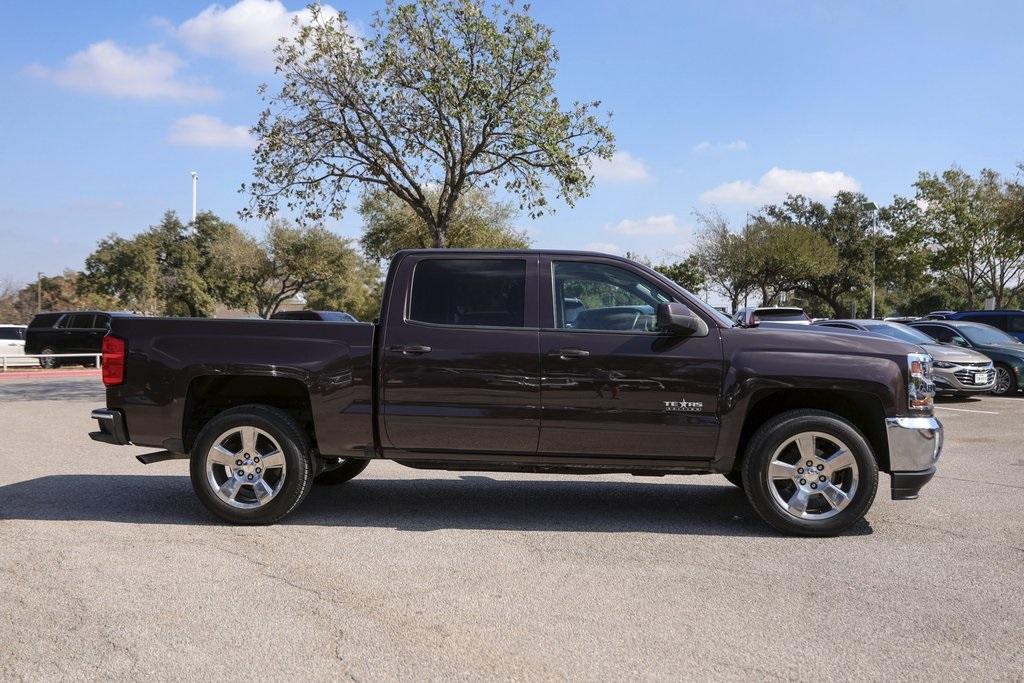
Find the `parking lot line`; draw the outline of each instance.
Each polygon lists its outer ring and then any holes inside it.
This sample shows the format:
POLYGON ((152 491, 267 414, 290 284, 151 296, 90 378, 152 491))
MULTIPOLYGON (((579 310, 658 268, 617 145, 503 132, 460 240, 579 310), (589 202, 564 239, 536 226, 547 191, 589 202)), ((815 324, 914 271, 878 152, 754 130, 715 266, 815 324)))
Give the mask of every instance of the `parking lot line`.
POLYGON ((943 410, 948 410, 960 412, 976 413, 983 414, 998 415, 1000 412, 993 411, 975 410, 971 409, 953 408, 945 406, 935 406, 936 409, 943 410))

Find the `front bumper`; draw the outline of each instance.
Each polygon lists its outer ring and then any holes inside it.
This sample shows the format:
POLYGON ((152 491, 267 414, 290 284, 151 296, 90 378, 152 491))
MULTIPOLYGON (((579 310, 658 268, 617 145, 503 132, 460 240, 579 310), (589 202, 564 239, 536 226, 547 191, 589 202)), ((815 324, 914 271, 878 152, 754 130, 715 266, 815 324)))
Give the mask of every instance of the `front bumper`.
POLYGON ((90 438, 96 441, 117 445, 126 445, 130 444, 123 414, 119 410, 97 409, 92 411, 91 417, 98 421, 99 431, 89 432, 90 438))
POLYGON ((919 490, 934 476, 936 469, 935 464, 940 455, 943 442, 943 427, 935 417, 890 417, 885 420, 889 451, 891 482, 891 494, 893 500, 904 500, 917 498, 919 490))

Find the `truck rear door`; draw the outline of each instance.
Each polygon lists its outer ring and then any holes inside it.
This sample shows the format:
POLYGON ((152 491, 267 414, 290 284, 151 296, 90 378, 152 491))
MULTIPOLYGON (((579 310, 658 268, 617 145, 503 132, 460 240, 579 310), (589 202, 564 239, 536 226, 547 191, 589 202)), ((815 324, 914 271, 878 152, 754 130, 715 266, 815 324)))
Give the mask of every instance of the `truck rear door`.
POLYGON ((540 419, 540 373, 537 278, 537 257, 531 254, 501 255, 451 254, 414 254, 400 261, 390 291, 383 333, 380 377, 382 438, 386 447, 431 453, 536 453, 540 419))

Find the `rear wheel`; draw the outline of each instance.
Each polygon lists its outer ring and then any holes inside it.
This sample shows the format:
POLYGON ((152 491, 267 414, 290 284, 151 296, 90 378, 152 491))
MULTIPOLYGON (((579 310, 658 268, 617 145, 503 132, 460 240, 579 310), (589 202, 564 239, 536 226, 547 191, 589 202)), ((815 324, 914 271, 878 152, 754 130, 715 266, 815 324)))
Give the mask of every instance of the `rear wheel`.
POLYGON ((1004 396, 1015 392, 1016 388, 1015 383, 1015 376, 1012 370, 1007 366, 1000 364, 995 365, 996 375, 995 385, 992 390, 993 395, 1004 396))
POLYGON ((314 483, 318 485, 336 485, 341 484, 350 480, 365 470, 369 463, 368 459, 341 459, 340 464, 320 474, 314 479, 314 483))
POLYGON ((50 356, 56 352, 50 347, 45 347, 39 352, 43 357, 39 358, 39 363, 42 368, 49 369, 56 368, 59 360, 50 356))
POLYGON ((874 500, 878 482, 878 466, 871 449, 863 435, 849 422, 835 414, 816 410, 797 410, 781 414, 762 425, 750 441, 743 462, 744 489, 753 507, 766 522, 786 533, 811 536, 826 536, 838 534, 862 519, 874 500))
POLYGON ((288 514, 309 494, 313 471, 311 453, 305 434, 288 414, 275 408, 261 405, 248 405, 224 411, 211 420, 200 433, 192 449, 190 471, 193 488, 200 499, 209 510, 224 520, 237 524, 272 524, 288 514))

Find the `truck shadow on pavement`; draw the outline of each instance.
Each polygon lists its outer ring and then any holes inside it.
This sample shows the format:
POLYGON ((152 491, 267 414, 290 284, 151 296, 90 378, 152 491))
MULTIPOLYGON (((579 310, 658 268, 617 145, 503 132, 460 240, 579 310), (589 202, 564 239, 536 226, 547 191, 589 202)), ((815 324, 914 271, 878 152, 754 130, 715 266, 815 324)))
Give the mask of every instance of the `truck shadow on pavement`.
MULTIPOLYGON (((778 535, 758 518, 741 491, 730 485, 715 486, 693 484, 564 480, 503 480, 468 474, 457 479, 357 479, 339 487, 316 487, 304 503, 281 525, 391 528, 406 531, 430 531, 446 529, 593 532, 640 532, 669 534, 770 537, 778 535)), ((0 520, 99 521, 142 524, 220 525, 194 496, 188 476, 80 475, 51 475, 0 487, 0 520)), ((863 520, 844 535, 863 535, 873 533, 870 524, 863 520)))

